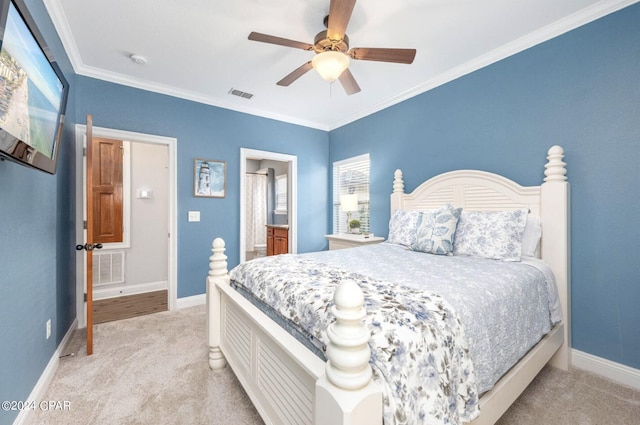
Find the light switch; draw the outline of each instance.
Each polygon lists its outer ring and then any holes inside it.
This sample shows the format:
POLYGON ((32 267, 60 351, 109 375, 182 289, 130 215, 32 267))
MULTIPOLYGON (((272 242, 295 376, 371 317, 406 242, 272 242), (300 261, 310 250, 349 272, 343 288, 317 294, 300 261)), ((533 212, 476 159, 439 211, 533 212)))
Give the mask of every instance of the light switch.
POLYGON ((188 214, 188 221, 191 222, 199 222, 200 220, 200 211, 189 211, 188 214))
POLYGON ((150 189, 138 189, 137 192, 137 198, 140 199, 152 199, 153 195, 153 191, 150 189))

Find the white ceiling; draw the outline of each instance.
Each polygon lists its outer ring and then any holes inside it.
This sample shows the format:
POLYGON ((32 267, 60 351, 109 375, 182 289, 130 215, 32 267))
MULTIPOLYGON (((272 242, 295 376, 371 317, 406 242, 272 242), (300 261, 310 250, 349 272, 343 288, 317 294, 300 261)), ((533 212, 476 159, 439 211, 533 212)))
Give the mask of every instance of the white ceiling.
POLYGON ((312 52, 247 40, 249 33, 255 31, 312 44, 315 35, 324 29, 323 19, 329 10, 329 0, 43 0, 77 74, 114 82, 256 115, 326 130, 331 130, 423 92, 603 16, 638 0, 363 0, 357 2, 347 29, 351 47, 417 48, 416 60, 411 65, 352 60, 350 69, 363 91, 348 97, 338 82, 329 85, 313 69, 288 87, 277 86, 276 82, 313 57, 312 52), (253 94, 250 100, 228 94, 232 88, 253 94), (147 58, 145 65, 135 64, 128 58, 133 53, 147 58))

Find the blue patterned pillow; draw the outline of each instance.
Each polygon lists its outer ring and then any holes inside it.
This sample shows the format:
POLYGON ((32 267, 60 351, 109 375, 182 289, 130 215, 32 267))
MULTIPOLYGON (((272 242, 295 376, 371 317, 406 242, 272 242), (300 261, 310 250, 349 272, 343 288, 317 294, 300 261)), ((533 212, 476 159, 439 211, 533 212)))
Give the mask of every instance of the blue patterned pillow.
POLYGON ((390 220, 389 227, 389 234, 386 242, 394 243, 406 246, 411 246, 415 241, 417 224, 420 214, 420 212, 416 210, 396 210, 390 220))
POLYGON ((410 248, 416 241, 416 231, 421 214, 426 213, 442 211, 453 207, 448 203, 435 210, 396 210, 391 217, 389 224, 389 232, 387 242, 399 244, 410 248))
POLYGON ((440 255, 450 255, 454 248, 454 238, 458 221, 461 214, 462 208, 447 208, 447 209, 428 212, 423 212, 418 223, 415 243, 411 245, 411 250, 440 255))
POLYGON ((520 261, 522 248, 522 237, 527 220, 528 210, 523 208, 514 210, 491 212, 465 211, 461 216, 456 230, 454 250, 454 255, 467 255, 507 261, 520 261))

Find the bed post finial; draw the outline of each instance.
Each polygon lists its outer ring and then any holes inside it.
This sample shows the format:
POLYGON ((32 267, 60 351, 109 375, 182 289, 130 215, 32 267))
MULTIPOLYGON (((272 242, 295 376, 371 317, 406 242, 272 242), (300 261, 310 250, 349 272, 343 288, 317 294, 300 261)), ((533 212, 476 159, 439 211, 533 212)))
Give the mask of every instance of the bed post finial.
POLYGON ((327 332, 330 342, 327 347, 326 353, 328 360, 326 364, 326 374, 329 381, 337 387, 349 390, 357 390, 367 385, 371 381, 372 372, 369 362, 371 353, 368 344, 370 333, 367 327, 362 323, 362 319, 367 315, 363 307, 364 299, 363 293, 357 284, 352 281, 343 281, 336 289, 334 295, 334 306, 330 309, 337 320, 328 327, 327 332))
POLYGON ((394 173, 393 192, 395 193, 397 192, 404 193, 404 188, 403 175, 401 170, 400 169, 396 169, 394 173))
POLYGON ((372 381, 372 371, 369 361, 371 355, 369 346, 370 330, 362 323, 367 311, 363 308, 364 296, 359 286, 353 281, 346 280, 338 285, 334 293, 334 305, 331 310, 337 320, 327 328, 327 334, 330 341, 326 351, 327 361, 324 375, 316 381, 315 425, 353 425, 360 424, 375 425, 382 424, 382 395, 380 387, 372 381))
POLYGON ((392 214, 397 210, 402 208, 402 203, 404 192, 404 188, 403 175, 401 169, 396 169, 394 173, 393 191, 390 197, 390 205, 392 214))
POLYGON ((224 254, 225 250, 225 243, 223 239, 216 237, 212 243, 212 250, 213 254, 208 258, 210 259, 208 276, 206 282, 207 314, 207 329, 209 352, 209 364, 210 368, 215 370, 225 368, 226 361, 220 348, 221 330, 221 301, 220 290, 216 287, 216 283, 222 280, 228 283, 229 279, 227 272, 227 256, 224 254))
POLYGON ((548 151, 548 155, 547 157, 548 161, 545 165, 545 176, 544 181, 567 181, 566 172, 566 163, 561 160, 564 158, 564 153, 563 148, 557 145, 553 145, 548 151))
POLYGON ((225 241, 221 238, 215 238, 212 244, 212 249, 213 255, 209 257, 210 262, 209 265, 210 270, 208 274, 212 277, 219 277, 227 275, 227 263, 226 261, 227 257, 224 253, 226 248, 225 247, 225 241))

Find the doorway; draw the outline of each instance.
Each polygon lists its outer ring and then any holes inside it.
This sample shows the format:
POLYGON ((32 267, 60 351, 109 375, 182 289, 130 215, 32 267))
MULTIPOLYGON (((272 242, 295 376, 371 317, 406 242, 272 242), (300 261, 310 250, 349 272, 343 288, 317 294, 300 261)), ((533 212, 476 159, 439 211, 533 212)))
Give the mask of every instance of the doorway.
POLYGON ((247 172, 257 172, 256 168, 272 168, 280 170, 282 175, 286 169, 287 202, 286 221, 288 225, 288 253, 297 253, 297 157, 293 155, 241 148, 240 175, 240 263, 245 262, 252 254, 247 251, 248 246, 247 241, 247 216, 250 212, 246 200, 248 179, 247 178, 247 172))
MULTIPOLYGON (((105 268, 99 272, 106 285, 94 285, 94 299, 114 300, 122 295, 136 298, 133 294, 148 293, 162 290, 166 305, 170 310, 176 308, 177 288, 176 191, 176 139, 165 137, 97 127, 93 127, 94 137, 124 140, 124 161, 129 163, 130 174, 123 184, 126 198, 139 212, 132 216, 130 209, 124 213, 125 221, 125 238, 122 244, 108 244, 110 249, 103 249, 100 253, 101 258, 96 262, 105 268), (149 215, 149 208, 155 202, 162 206, 161 219, 157 221, 159 225, 152 229, 136 223, 136 215, 149 215), (142 243, 137 243, 130 236, 139 231, 147 232, 137 236, 138 241, 156 238, 161 249, 148 255, 142 243), (123 271, 129 261, 131 265, 139 264, 143 267, 136 267, 137 272, 129 273, 128 281, 135 284, 125 286, 122 281, 123 271), (149 264, 164 265, 160 279, 143 271, 146 267, 149 271, 149 264), (155 157, 155 171, 146 164, 153 163, 150 157, 155 157), (146 158, 138 162, 135 157, 146 158)), ((77 172, 76 185, 76 197, 78 204, 76 215, 76 235, 84 235, 83 223, 85 215, 85 177, 83 155, 83 148, 86 144, 86 126, 76 124, 76 168, 77 172)), ((86 272, 84 262, 79 260, 76 267, 77 283, 76 309, 79 327, 86 327, 86 306, 84 302, 84 296, 86 285, 86 272)), ((128 298, 129 304, 133 298, 128 298)))

